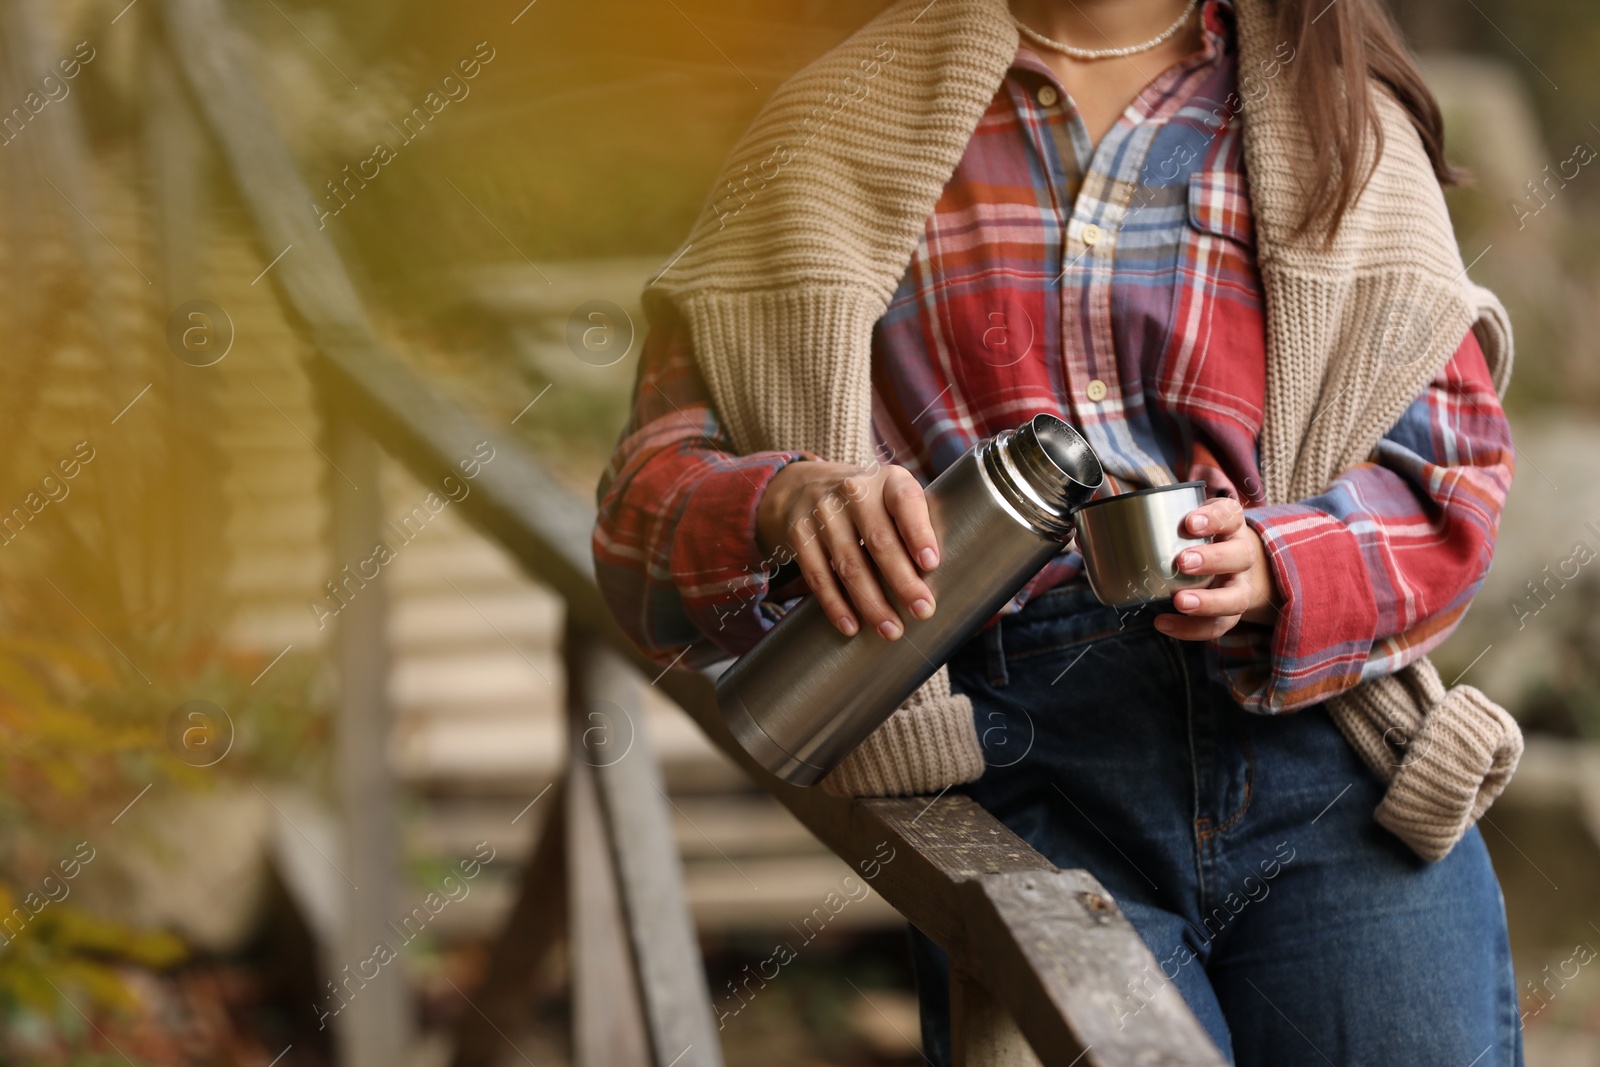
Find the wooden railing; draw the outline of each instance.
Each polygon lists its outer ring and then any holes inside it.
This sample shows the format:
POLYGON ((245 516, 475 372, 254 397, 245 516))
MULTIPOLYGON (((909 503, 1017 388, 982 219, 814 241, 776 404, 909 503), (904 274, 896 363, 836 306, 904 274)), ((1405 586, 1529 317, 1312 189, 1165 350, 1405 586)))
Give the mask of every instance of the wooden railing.
MULTIPOLYGON (((427 484, 436 484, 486 439, 497 451, 459 507, 473 524, 566 601, 571 754, 482 988, 468 995, 453 1061, 460 1067, 502 1060, 541 955, 564 931, 572 960, 573 1044, 578 1065, 716 1065, 722 1062, 712 1010, 668 823, 667 800, 640 713, 638 669, 651 669, 617 627, 597 594, 589 545, 594 510, 552 482, 521 445, 480 423, 422 381, 379 343, 338 255, 307 205, 311 198, 275 125, 219 0, 160 0, 165 44, 252 220, 265 262, 284 254, 268 277, 314 353, 311 363, 335 460, 356 484, 374 484, 380 447, 427 484), (594 759, 582 743, 589 714, 600 707, 622 707, 635 733, 625 760, 594 759)), ((1090 1066, 1221 1065, 1223 1059, 1109 895, 1088 872, 1059 870, 965 796, 851 800, 784 784, 753 764, 730 736, 715 707, 710 680, 697 672, 674 671, 656 682, 692 716, 710 738, 850 866, 871 874, 874 889, 950 954, 957 1062, 968 1064, 1060 1063, 1090 1066)), ((354 879, 343 942, 357 952, 394 909, 399 850, 384 739, 387 729, 382 597, 367 594, 339 618, 340 719, 336 759, 354 879)), ((404 1060, 409 1022, 403 989, 390 982, 388 994, 365 993, 340 1020, 341 1061, 350 1067, 390 1067, 404 1060)), ((330 477, 336 545, 352 559, 375 540, 376 497, 330 477)))

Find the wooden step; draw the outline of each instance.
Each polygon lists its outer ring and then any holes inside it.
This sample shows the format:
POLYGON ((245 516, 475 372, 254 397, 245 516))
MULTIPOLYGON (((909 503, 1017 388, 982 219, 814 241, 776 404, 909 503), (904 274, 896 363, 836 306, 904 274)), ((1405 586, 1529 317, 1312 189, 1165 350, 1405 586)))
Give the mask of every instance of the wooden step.
POLYGON ((559 599, 541 590, 509 587, 474 591, 465 597, 452 590, 446 593, 416 593, 400 598, 392 606, 389 624, 391 647, 398 656, 468 647, 488 646, 508 639, 522 649, 543 651, 557 648, 561 639, 564 614, 559 599))
MULTIPOLYGON (((532 797, 565 765, 566 723, 559 708, 552 706, 540 714, 516 712, 501 716, 454 715, 407 715, 396 724, 392 749, 396 771, 409 787, 436 802, 440 797, 532 797)), ((680 734, 662 729, 659 722, 651 718, 649 727, 668 788, 675 794, 713 795, 746 792, 750 786, 744 772, 694 729, 680 734)))
POLYGON ((323 528, 324 515, 320 509, 308 506, 304 499, 304 482, 300 486, 299 499, 286 495, 276 498, 255 496, 237 503, 227 524, 229 539, 237 551, 271 551, 292 552, 309 542, 315 542, 320 550, 324 545, 323 528))
POLYGON ((223 482, 243 506, 261 505, 265 508, 287 505, 318 516, 318 527, 324 520, 327 506, 318 499, 322 491, 324 472, 332 473, 323 460, 313 452, 301 453, 283 449, 272 461, 248 462, 239 452, 230 452, 230 465, 223 482))
MULTIPOLYGON (((409 592, 425 590, 449 592, 451 588, 446 579, 464 589, 471 585, 495 587, 501 585, 533 586, 511 558, 464 527, 453 524, 454 516, 445 517, 448 508, 421 527, 421 534, 402 529, 413 540, 403 541, 398 535, 390 544, 396 558, 391 565, 397 581, 409 592)), ((407 513, 401 508, 388 512, 390 522, 397 526, 407 513)))
MULTIPOLYGON (((790 812, 764 793, 713 796, 673 796, 670 811, 674 840, 685 860, 712 861, 728 856, 741 863, 746 857, 759 859, 830 854, 790 812)), ((407 852, 415 858, 445 858, 468 855, 479 841, 488 843, 510 863, 522 863, 541 828, 544 801, 550 799, 549 781, 525 796, 442 800, 431 803, 407 825, 407 852)))
POLYGON ((480 653, 458 653, 446 655, 410 655, 396 660, 391 677, 391 696, 399 706, 469 704, 489 701, 512 705, 521 700, 537 702, 559 696, 561 672, 560 658, 549 647, 512 650, 497 638, 480 653))
POLYGON ((238 648, 272 656, 292 645, 297 652, 305 653, 322 648, 325 642, 332 640, 333 631, 331 627, 319 629, 309 611, 304 606, 271 605, 259 611, 240 606, 227 630, 228 642, 238 648))
POLYGON ((298 556, 287 554, 280 557, 252 559, 248 566, 231 568, 224 582, 223 592, 231 601, 273 599, 279 597, 286 601, 316 594, 331 576, 325 563, 309 553, 298 556))
POLYGON ((437 717, 397 724, 392 746, 397 770, 406 779, 428 782, 443 778, 482 779, 484 783, 512 789, 526 782, 547 781, 559 770, 564 754, 566 727, 557 715, 487 716, 462 717, 459 721, 445 721, 437 717))
MULTIPOLYGON (((904 921, 871 887, 870 883, 830 852, 799 858, 744 858, 735 865, 727 861, 685 863, 684 887, 696 928, 703 934, 742 931, 767 933, 798 948, 821 934, 839 931, 903 927, 904 921)), ((427 929, 445 943, 491 938, 498 933, 519 888, 520 871, 503 864, 499 855, 471 884, 466 896, 442 909, 427 929)), ((416 886, 419 903, 426 889, 416 886)))

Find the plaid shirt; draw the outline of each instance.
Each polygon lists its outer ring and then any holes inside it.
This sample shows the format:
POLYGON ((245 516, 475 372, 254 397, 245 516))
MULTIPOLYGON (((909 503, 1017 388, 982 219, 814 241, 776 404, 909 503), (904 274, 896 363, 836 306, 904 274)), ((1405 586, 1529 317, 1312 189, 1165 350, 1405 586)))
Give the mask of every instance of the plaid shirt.
MULTIPOLYGON (((1482 353, 1472 334, 1366 461, 1344 473, 1319 497, 1262 507, 1257 449, 1266 383, 1265 320, 1240 138, 1249 96, 1279 71, 1238 72, 1227 0, 1206 0, 1202 49, 1154 78, 1097 146, 1049 67, 1022 46, 929 218, 912 260, 873 336, 873 432, 880 451, 927 483, 980 440, 1048 411, 1074 424, 1094 446, 1116 491, 1193 479, 1241 501, 1266 548, 1282 598, 1282 614, 1272 627, 1243 624, 1210 645, 1212 670, 1251 711, 1276 712, 1316 703, 1369 677, 1394 672, 1445 639, 1463 614, 1485 573, 1512 467, 1510 434, 1482 353)), ((631 418, 602 482, 594 548, 600 586, 622 626, 659 661, 700 665, 751 647, 803 588, 792 568, 770 574, 756 546, 755 508, 772 475, 802 452, 733 456, 695 364, 685 325, 671 317, 650 324, 631 418)), ((1015 611, 1035 592, 1080 577, 1081 557, 1073 550, 1054 559, 1005 610, 1015 611)))

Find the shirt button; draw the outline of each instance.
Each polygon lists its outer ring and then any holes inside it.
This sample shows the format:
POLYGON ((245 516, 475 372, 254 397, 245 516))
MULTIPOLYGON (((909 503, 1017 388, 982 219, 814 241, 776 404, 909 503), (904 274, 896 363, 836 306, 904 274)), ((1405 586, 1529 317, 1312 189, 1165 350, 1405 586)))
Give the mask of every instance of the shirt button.
POLYGON ((1094 402, 1099 402, 1105 399, 1108 391, 1106 383, 1098 378, 1089 382, 1086 389, 1086 393, 1089 399, 1094 402))
POLYGON ((1090 224, 1083 228, 1081 236, 1083 243, 1087 246, 1093 246, 1097 244, 1103 235, 1102 229, 1096 225, 1090 224))
POLYGON ((1037 97, 1039 103, 1046 108, 1056 105, 1059 99, 1059 93, 1053 86, 1045 85, 1038 90, 1037 97))

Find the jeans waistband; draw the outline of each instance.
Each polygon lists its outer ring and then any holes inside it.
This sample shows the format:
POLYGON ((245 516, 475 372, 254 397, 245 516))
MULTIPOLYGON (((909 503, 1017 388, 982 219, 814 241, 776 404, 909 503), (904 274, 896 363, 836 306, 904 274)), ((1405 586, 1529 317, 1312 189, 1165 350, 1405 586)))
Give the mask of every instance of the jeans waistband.
POLYGON ((971 643, 973 653, 983 656, 986 661, 986 673, 995 684, 1004 685, 1008 679, 1007 660, 1046 648, 1056 649, 1140 631, 1156 634, 1152 624, 1155 616, 1171 608, 1162 602, 1121 610, 1105 606, 1095 597, 1086 580, 1081 578, 1046 590, 1030 598, 1018 612, 1003 616, 971 643))
POLYGON ((1161 601, 1128 609, 1117 609, 1103 605, 1094 594, 1086 578, 1081 576, 1073 580, 1050 588, 1031 597, 1018 612, 1002 618, 1039 622, 1071 617, 1080 619, 1100 629, 1107 621, 1115 628, 1149 622, 1160 612, 1171 610, 1167 602, 1161 601))

